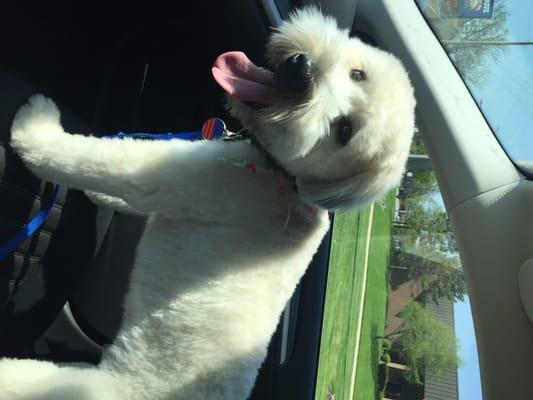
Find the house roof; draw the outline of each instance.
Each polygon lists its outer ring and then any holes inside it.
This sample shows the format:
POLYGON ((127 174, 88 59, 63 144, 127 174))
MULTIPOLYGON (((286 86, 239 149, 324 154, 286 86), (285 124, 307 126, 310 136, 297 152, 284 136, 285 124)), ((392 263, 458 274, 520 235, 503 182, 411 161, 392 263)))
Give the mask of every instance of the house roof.
MULTIPOLYGON (((426 374, 425 381, 425 400, 458 400, 458 386, 457 369, 447 369, 438 377, 430 374, 426 374)), ((437 304, 430 302, 426 303, 426 309, 432 313, 436 319, 444 323, 449 326, 455 331, 453 302, 445 298, 440 298, 437 304)))

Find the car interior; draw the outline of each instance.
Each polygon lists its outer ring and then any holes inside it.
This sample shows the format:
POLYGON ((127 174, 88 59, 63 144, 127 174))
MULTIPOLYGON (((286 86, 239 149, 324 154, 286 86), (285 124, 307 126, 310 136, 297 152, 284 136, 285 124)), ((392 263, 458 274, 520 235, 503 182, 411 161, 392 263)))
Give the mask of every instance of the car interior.
MULTIPOLYGON (((465 84, 414 1, 380 0, 228 0, 216 2, 169 5, 123 3, 8 3, 1 5, 0 112, 0 243, 6 241, 51 195, 52 185, 34 178, 8 148, 9 128, 14 112, 33 93, 43 93, 55 100, 64 111, 65 130, 102 136, 116 132, 169 132, 197 130, 208 117, 224 118, 230 130, 240 129, 224 109, 224 97, 211 78, 210 68, 216 56, 227 50, 243 50, 256 64, 262 65, 264 45, 269 34, 294 8, 316 3, 354 35, 393 53, 407 66, 417 99, 417 118, 455 233, 468 286, 477 342, 484 400, 533 398, 530 361, 533 357, 533 221, 531 214, 533 199, 532 175, 516 166, 498 141, 465 84)), ((143 219, 94 206, 81 192, 63 190, 42 230, 7 259, 0 261, 0 355, 98 363, 101 348, 111 341, 120 324, 121 307, 136 246, 143 229, 143 219)), ((250 399, 314 399, 331 236, 327 236, 282 316, 250 399)))

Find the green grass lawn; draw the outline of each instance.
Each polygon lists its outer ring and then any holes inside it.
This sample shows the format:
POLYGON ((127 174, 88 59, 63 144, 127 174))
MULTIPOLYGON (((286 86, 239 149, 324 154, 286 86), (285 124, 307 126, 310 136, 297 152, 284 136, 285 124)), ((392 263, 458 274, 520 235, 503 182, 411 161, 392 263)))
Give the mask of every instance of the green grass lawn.
POLYGON ((359 299, 362 288, 362 279, 365 245, 369 219, 369 207, 356 212, 337 212, 334 220, 332 242, 327 287, 326 302, 319 360, 319 369, 315 399, 325 400, 329 389, 335 394, 336 398, 345 399, 349 390, 351 373, 352 369, 357 321, 360 317, 359 312, 359 299))
POLYGON ((361 292, 364 288, 362 280, 366 247, 366 239, 370 215, 370 207, 366 207, 356 212, 339 212, 335 214, 324 317, 315 400, 325 400, 329 390, 335 394, 336 399, 350 400, 350 388, 358 320, 363 317, 362 330, 354 399, 373 400, 375 396, 379 350, 379 343, 370 338, 383 333, 387 296, 387 269, 390 250, 390 233, 394 194, 389 194, 386 200, 386 209, 382 210, 378 203, 374 208, 367 280, 367 291, 363 314, 359 313, 361 292))
POLYGON ((394 194, 390 192, 385 201, 386 207, 383 211, 378 205, 374 209, 374 214, 371 240, 369 254, 367 284, 363 315, 363 320, 359 350, 358 363, 355 385, 354 400, 371 400, 376 399, 377 368, 380 356, 381 340, 376 340, 375 336, 383 336, 385 324, 388 292, 388 267, 390 263, 391 230, 394 207, 394 194))

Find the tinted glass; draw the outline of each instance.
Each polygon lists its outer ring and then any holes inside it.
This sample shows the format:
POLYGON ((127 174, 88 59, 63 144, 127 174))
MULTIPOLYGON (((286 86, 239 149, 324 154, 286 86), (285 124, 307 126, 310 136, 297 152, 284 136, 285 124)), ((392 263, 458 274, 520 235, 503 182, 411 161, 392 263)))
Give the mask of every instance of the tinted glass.
POLYGON ((526 172, 533 173, 533 1, 515 0, 415 0, 465 82, 492 129, 511 158, 526 172))

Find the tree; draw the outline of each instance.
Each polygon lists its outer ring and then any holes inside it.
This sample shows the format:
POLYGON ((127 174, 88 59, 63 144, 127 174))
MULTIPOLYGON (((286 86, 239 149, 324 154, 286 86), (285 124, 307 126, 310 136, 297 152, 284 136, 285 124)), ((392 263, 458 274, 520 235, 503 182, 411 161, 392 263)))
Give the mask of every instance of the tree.
POLYGON ((459 267, 452 264, 449 259, 444 259, 439 262, 435 262, 425 259, 426 262, 413 264, 409 269, 409 276, 419 284, 421 293, 423 299, 432 301, 437 304, 440 298, 446 298, 452 302, 459 301, 463 301, 464 297, 467 293, 467 287, 463 271, 459 267))
MULTIPOLYGON (((440 190, 433 170, 416 170, 412 171, 413 177, 408 189, 408 193, 413 196, 424 195, 436 193, 440 190)), ((410 154, 420 156, 428 154, 420 131, 416 129, 411 143, 410 154)))
POLYGON ((442 234, 452 231, 450 222, 444 209, 438 205, 434 198, 428 196, 422 198, 418 197, 410 197, 406 199, 406 207, 408 211, 405 223, 414 231, 419 233, 426 232, 433 234, 442 234))
POLYGON ((431 253, 456 253, 458 250, 451 224, 446 212, 429 192, 424 195, 406 197, 405 202, 406 212, 402 227, 403 231, 396 230, 397 234, 404 237, 414 245, 419 248, 425 247, 424 251, 420 250, 418 253, 426 252, 431 253))
POLYGON ((405 193, 411 197, 415 197, 419 198, 424 197, 429 199, 431 195, 439 192, 439 188, 434 172, 431 170, 420 170, 412 172, 412 177, 405 178, 403 182, 404 189, 405 193))
POLYGON ((421 155, 426 155, 427 153, 421 132, 419 131, 418 127, 415 127, 415 131, 411 143, 410 154, 421 155))
POLYGON ((427 170, 423 171, 414 171, 413 174, 415 185, 415 187, 419 189, 420 192, 425 194, 438 192, 439 190, 438 184, 433 170, 427 170))
POLYGON ((395 265, 399 265, 407 268, 409 278, 413 280, 415 287, 415 293, 424 300, 430 300, 437 304, 440 298, 446 298, 453 302, 458 301, 462 301, 467 293, 467 287, 464 275, 462 270, 454 258, 433 255, 435 259, 416 255, 411 253, 399 252, 395 254, 394 261, 395 265))
POLYGON ((447 325, 435 319, 422 305, 414 301, 405 306, 401 313, 402 322, 398 330, 386 336, 395 344, 398 349, 399 355, 408 368, 404 376, 410 382, 419 385, 423 383, 424 376, 428 373, 439 376, 445 369, 457 369, 461 362, 458 353, 459 344, 452 329, 447 325))
POLYGON ((496 63, 505 51, 506 47, 495 43, 505 41, 508 34, 507 23, 508 12, 504 2, 495 2, 492 18, 442 18, 432 19, 432 25, 451 58, 463 77, 467 82, 477 86, 483 86, 490 67, 485 58, 490 58, 496 63))

